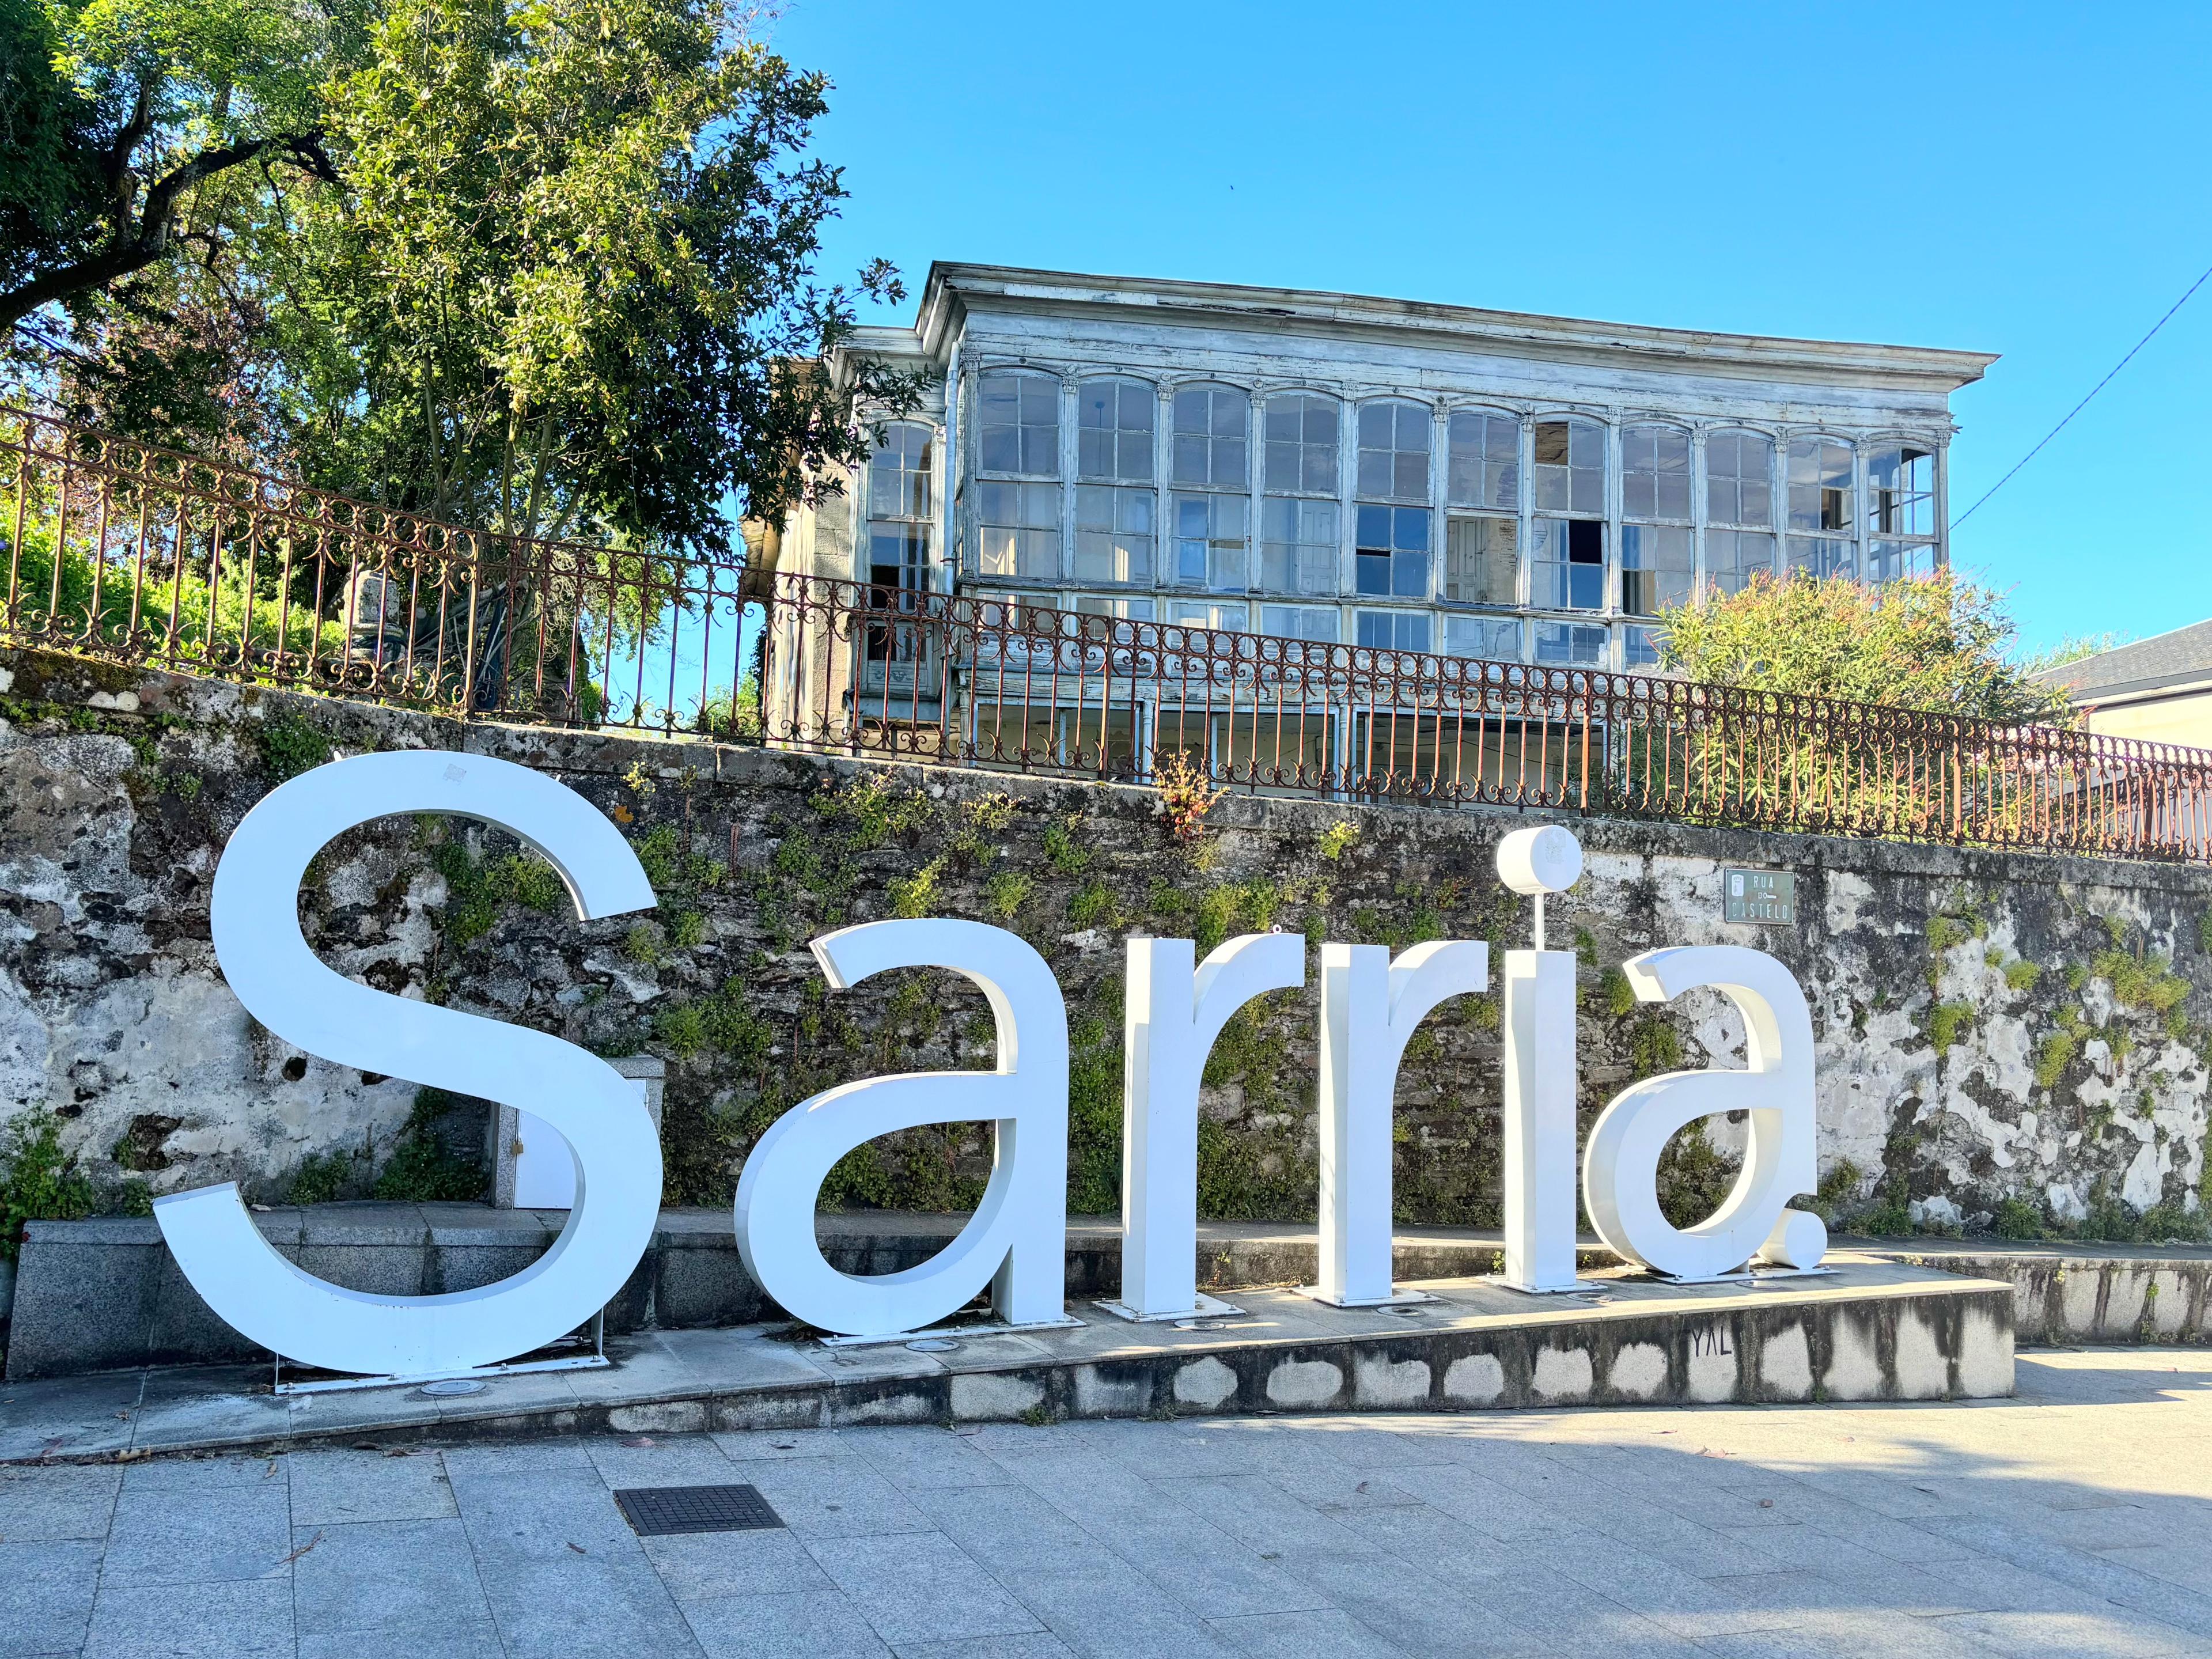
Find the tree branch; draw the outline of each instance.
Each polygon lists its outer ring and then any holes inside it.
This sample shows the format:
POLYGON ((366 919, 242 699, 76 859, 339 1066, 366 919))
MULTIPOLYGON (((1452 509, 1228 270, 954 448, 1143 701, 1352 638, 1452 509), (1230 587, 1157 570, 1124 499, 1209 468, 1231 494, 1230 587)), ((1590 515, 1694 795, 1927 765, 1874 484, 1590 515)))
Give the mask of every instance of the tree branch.
POLYGON ((105 161, 118 194, 113 233, 106 246, 84 258, 41 272, 15 289, 0 294, 0 326, 10 325, 46 304, 107 286, 158 261, 168 252, 179 196, 198 181, 248 162, 266 153, 281 154, 313 175, 335 185, 337 172, 322 149, 319 133, 284 134, 200 150, 148 188, 143 210, 133 219, 128 199, 131 191, 126 144, 134 148, 151 119, 149 93, 142 88, 138 106, 105 161))

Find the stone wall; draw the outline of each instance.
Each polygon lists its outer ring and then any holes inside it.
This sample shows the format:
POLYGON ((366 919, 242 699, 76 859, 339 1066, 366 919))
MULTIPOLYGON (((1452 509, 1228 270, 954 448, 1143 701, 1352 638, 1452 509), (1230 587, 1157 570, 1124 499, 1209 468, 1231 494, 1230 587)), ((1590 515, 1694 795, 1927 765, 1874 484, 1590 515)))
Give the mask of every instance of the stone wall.
MULTIPOLYGON (((256 1025, 223 988, 207 937, 208 886, 228 831, 276 782, 334 754, 420 745, 486 751, 550 771, 607 811, 635 843, 663 901, 658 913, 579 925, 550 871, 497 833, 434 819, 380 822, 335 842, 310 870, 301 915, 325 961, 378 988, 550 1030, 606 1054, 653 1051, 670 1061, 664 1135, 671 1202, 726 1205, 746 1148, 781 1109, 823 1086, 883 1071, 988 1064, 991 1035, 981 998, 950 975, 910 973, 830 996, 805 942, 828 927, 896 914, 968 915, 1015 927, 1047 955, 1066 991, 1073 1039, 1070 1208, 1106 1213, 1118 1206, 1121 939, 1130 931, 1219 937, 1269 927, 1401 947, 1431 936, 1527 943, 1527 909, 1496 882, 1492 849, 1521 816, 1228 797, 1181 843, 1152 791, 489 726, 15 653, 0 655, 0 1109, 24 1130, 51 1111, 102 1208, 140 1212, 157 1193, 234 1178, 258 1199, 468 1197, 483 1186, 483 1107, 327 1064, 256 1025)), ((2194 1231, 2202 1178, 2212 1012, 2212 871, 1582 819, 1589 874, 1551 913, 1553 944, 1578 951, 1583 1121, 1632 1078, 1741 1053, 1733 1017, 1707 993, 1662 1012, 1634 1005, 1617 963, 1655 945, 1734 941, 1774 950, 1805 984, 1820 1048, 1822 1203, 1835 1216, 1881 1230, 2057 1226, 2094 1236, 2194 1231), (1802 923, 1793 930, 1723 924, 1720 872, 1731 866, 1795 870, 1802 923)), ((1310 1217, 1314 1205, 1313 1000, 1284 993, 1231 1024, 1207 1068, 1200 1211, 1224 1218, 1310 1217)), ((1493 1221, 1498 1157, 1496 1002, 1485 997, 1445 1006, 1411 1044, 1399 1088, 1398 1193, 1401 1219, 1479 1224, 1493 1221)), ((958 1125, 894 1136, 847 1159, 824 1194, 833 1205, 956 1210, 971 1202, 988 1170, 981 1130, 958 1125)), ((1668 1176, 1680 1219, 1717 1199, 1741 1133, 1725 1122, 1677 1138, 1668 1176)))

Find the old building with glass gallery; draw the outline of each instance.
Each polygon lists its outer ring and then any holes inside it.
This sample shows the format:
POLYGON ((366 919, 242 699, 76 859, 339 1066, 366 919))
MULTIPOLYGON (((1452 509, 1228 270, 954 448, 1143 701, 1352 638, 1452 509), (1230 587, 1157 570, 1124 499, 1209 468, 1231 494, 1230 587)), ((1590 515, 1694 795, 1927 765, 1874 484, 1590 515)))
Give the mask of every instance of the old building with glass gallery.
POLYGON ((1627 325, 1336 294, 939 264, 931 270, 913 327, 860 329, 832 371, 865 357, 924 375, 927 392, 910 415, 887 422, 860 476, 768 538, 775 570, 1076 612, 1338 643, 1536 664, 1638 670, 1656 662, 1652 618, 1699 593, 1740 589, 1758 570, 1884 580, 1944 564, 1949 396, 1995 361, 1989 354, 1627 325))

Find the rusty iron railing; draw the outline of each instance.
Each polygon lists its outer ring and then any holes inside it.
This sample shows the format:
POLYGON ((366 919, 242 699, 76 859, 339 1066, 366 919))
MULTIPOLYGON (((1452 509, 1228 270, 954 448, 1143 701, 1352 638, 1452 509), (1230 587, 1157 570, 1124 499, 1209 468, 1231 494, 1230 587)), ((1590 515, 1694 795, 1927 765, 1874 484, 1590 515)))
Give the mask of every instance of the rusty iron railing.
POLYGON ((502 538, 313 489, 235 466, 117 439, 30 411, 0 408, 0 638, 102 659, 445 710, 568 724, 658 726, 678 707, 696 720, 714 685, 734 684, 743 565, 566 542, 502 538), (682 651, 658 647, 680 623, 682 651))
POLYGON ((751 571, 738 564, 558 542, 522 542, 404 515, 245 471, 92 434, 42 416, 0 410, 0 528, 8 564, 0 638, 105 659, 504 719, 670 733, 966 767, 1143 782, 1178 751, 1222 787, 1352 800, 1527 806, 1705 824, 2212 863, 2212 751, 1674 680, 1307 641, 1066 611, 1021 598, 954 596, 751 571))

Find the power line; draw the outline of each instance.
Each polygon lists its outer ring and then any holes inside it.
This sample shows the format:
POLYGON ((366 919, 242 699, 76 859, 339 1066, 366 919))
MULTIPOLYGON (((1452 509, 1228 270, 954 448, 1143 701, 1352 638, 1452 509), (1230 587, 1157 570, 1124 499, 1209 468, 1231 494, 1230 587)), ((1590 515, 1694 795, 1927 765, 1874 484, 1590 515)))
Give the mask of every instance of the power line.
POLYGON ((2108 384, 2212 276, 2212 267, 2208 267, 2160 319, 2056 426, 1978 500, 1950 524, 1951 530, 1954 530, 2024 467, 2108 384))

